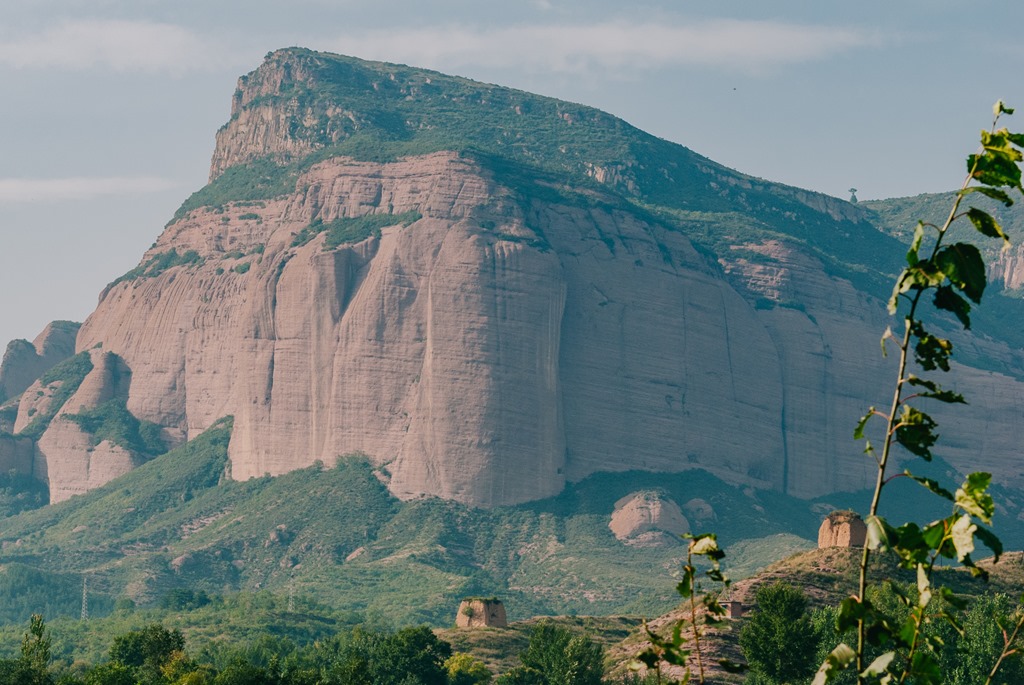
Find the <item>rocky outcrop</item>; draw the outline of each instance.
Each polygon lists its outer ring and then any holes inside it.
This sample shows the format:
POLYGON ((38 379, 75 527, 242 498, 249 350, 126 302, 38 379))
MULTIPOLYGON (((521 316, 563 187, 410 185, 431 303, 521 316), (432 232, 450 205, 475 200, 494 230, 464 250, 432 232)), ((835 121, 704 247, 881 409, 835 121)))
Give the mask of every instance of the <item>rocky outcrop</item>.
MULTIPOLYGON (((570 481, 601 471, 706 469, 727 480, 807 496, 868 486, 874 469, 849 438, 851 419, 878 402, 889 375, 877 352, 877 332, 885 328, 884 307, 795 247, 778 241, 758 247, 776 270, 772 280, 734 260, 722 271, 683 236, 624 211, 564 202, 523 202, 473 156, 439 153, 391 163, 331 159, 314 166, 297 180, 296 193, 254 207, 247 203, 197 210, 168 227, 143 261, 172 250, 197 252, 200 261, 111 287, 79 333, 79 350, 99 345, 123 358, 133 372, 127 407, 138 417, 160 424, 178 441, 194 436, 227 414, 236 417, 229 455, 235 479, 278 473, 355 453, 366 454, 390 475, 389 489, 403 499, 431 495, 487 507, 552 496, 570 481), (325 232, 297 241, 307 227, 374 214, 411 215, 421 217, 407 226, 400 220, 365 239, 329 248, 325 232), (753 307, 758 297, 777 304, 753 307)), ((1020 477, 1012 465, 1024 426, 999 417, 1024 398, 1024 384, 1010 376, 960 369, 958 385, 976 401, 958 419, 962 434, 986 436, 985 465, 1012 480, 1020 477)), ((977 463, 978 451, 950 441, 943 456, 953 463, 977 463)))
POLYGON ((67 321, 55 321, 46 326, 31 344, 25 340, 15 340, 10 342, 0 363, 0 404, 20 394, 49 369, 74 354, 76 337, 80 324, 67 321))
POLYGON ((867 534, 867 527, 860 515, 852 511, 836 511, 829 514, 821 524, 818 535, 818 548, 839 547, 863 547, 865 543, 867 534))
POLYGON ((1024 245, 1014 245, 1010 250, 997 252, 988 262, 988 279, 993 282, 1001 282, 1004 289, 1011 291, 1020 291, 1024 286, 1024 245))
POLYGON ((456 626, 462 628, 478 628, 487 627, 502 628, 507 627, 507 618, 505 608, 500 600, 494 598, 488 599, 468 598, 461 601, 456 618, 456 626))
POLYGON ((617 539, 627 544, 638 547, 661 546, 668 544, 677 544, 681 535, 690 532, 690 525, 674 501, 655 491, 639 491, 626 496, 617 501, 609 523, 609 527, 617 539))
POLYGON ((94 367, 85 377, 75 392, 60 408, 36 443, 32 462, 35 477, 48 484, 51 504, 100 486, 129 471, 140 463, 136 455, 130 450, 109 440, 97 440, 89 434, 71 417, 85 410, 96 407, 116 397, 127 395, 130 375, 122 362, 116 355, 95 348, 89 352, 94 367))

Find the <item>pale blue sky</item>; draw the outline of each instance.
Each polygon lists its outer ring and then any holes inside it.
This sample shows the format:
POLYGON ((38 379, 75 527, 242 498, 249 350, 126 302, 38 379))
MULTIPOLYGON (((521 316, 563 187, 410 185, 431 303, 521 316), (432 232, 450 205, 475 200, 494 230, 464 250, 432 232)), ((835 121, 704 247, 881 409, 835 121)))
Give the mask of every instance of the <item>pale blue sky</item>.
POLYGON ((228 2, 213 0, 0 0, 0 303, 0 346, 13 337, 32 337, 52 318, 84 319, 104 285, 135 265, 180 202, 205 182, 216 129, 226 121, 236 77, 256 67, 268 50, 294 45, 422 66, 592 105, 746 173, 843 197, 852 184, 862 199, 948 190, 961 181, 963 156, 971 150, 996 98, 1024 107, 1024 46, 1019 39, 1024 6, 1019 0, 786 1, 588 0, 395 0, 308 0, 228 2))

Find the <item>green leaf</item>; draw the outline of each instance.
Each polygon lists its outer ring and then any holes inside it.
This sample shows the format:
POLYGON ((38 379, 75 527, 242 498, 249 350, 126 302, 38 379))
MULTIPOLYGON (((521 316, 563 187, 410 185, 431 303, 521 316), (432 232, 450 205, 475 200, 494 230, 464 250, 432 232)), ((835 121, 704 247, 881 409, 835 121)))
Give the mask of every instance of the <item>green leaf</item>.
POLYGON ((993 116, 998 119, 1003 113, 1012 115, 1015 109, 1006 107, 1002 100, 1000 98, 993 106, 993 116))
POLYGON ((869 419, 874 415, 875 407, 872 406, 864 416, 862 416, 858 422, 854 432, 854 439, 864 439, 864 429, 869 419))
POLYGON ((850 647, 844 643, 841 643, 829 654, 821 665, 814 678, 811 685, 826 685, 831 682, 844 670, 850 666, 856 659, 856 652, 850 647))
POLYGON ((879 677, 886 673, 887 669, 897 654, 893 650, 882 654, 873 661, 861 674, 862 677, 879 677))
POLYGON ((693 538, 690 544, 690 553, 697 555, 704 556, 717 561, 725 557, 724 551, 719 548, 716 535, 713 533, 704 533, 693 538))
POLYGON ((850 596, 841 601, 838 610, 836 621, 836 625, 838 632, 842 633, 856 626, 858 621, 864 619, 868 614, 870 610, 868 605, 859 601, 856 596, 850 596))
POLYGON ((993 533, 989 530, 979 525, 975 533, 976 537, 987 547, 993 552, 994 558, 994 563, 998 561, 1003 551, 1003 546, 1001 540, 993 533))
POLYGON ((918 605, 922 610, 929 605, 931 598, 931 583, 925 568, 924 564, 918 563, 917 568, 918 605))
POLYGON ((913 267, 920 262, 919 253, 920 247, 922 243, 924 235, 924 226, 923 222, 919 221, 915 227, 914 235, 909 249, 906 255, 906 260, 909 266, 913 267))
POLYGON ((866 540, 865 544, 869 549, 874 550, 884 549, 889 547, 890 533, 893 529, 888 525, 884 519, 878 516, 869 516, 865 521, 867 529, 866 540))
POLYGON ((951 283, 975 303, 979 303, 984 292, 987 282, 984 262, 977 247, 967 243, 956 243, 940 249, 933 258, 936 267, 944 273, 951 283))
POLYGON ((743 673, 749 670, 749 666, 746 664, 734 662, 728 659, 720 659, 716 662, 728 673, 735 673, 733 674, 743 673))
MULTIPOLYGON (((984 211, 971 206, 967 213, 968 218, 978 231, 986 236, 994 238, 1001 238, 1004 242, 1004 248, 1008 247, 1010 243, 1009 239, 997 221, 991 215, 984 211)), ((1001 194, 1012 205, 1012 200, 1002 191, 995 190, 994 192, 1001 194)))
POLYGON ((950 501, 954 501, 954 496, 951 492, 944 488, 935 480, 912 474, 909 470, 905 470, 903 474, 922 485, 932 492, 950 501))
POLYGON ((693 572, 684 570, 683 576, 679 583, 677 584, 676 589, 679 595, 684 598, 689 598, 693 592, 693 572))
POLYGON ((969 314, 971 310, 970 304, 963 298, 954 292, 952 288, 948 285, 944 285, 937 288, 934 296, 933 303, 936 308, 942 310, 950 311, 958 318, 965 329, 970 329, 970 319, 969 314))
POLYGON ((959 191, 960 196, 963 197, 971 193, 977 192, 1003 203, 1007 207, 1012 206, 1014 202, 1012 198, 1005 192, 996 188, 992 188, 987 186, 971 186, 959 191))
POLYGON ((919 650, 915 652, 912 658, 910 672, 915 678, 911 681, 918 685, 940 685, 943 679, 939 665, 936 659, 931 653, 919 650))
POLYGON ((945 520, 940 520, 927 525, 922 532, 922 537, 926 544, 932 549, 939 550, 947 528, 945 520))
POLYGON ((933 458, 930 449, 939 438, 933 431, 937 426, 936 422, 927 414, 907 405, 903 405, 903 410, 900 416, 895 433, 896 441, 911 453, 928 461, 933 458))
POLYGON ((925 388, 928 392, 919 393, 919 396, 931 398, 946 403, 960 403, 967 404, 963 396, 952 391, 943 390, 938 384, 932 381, 920 378, 912 374, 907 378, 907 382, 911 385, 925 388))
POLYGON ((986 492, 991 482, 991 474, 983 472, 970 473, 956 493, 955 500, 956 505, 968 513, 978 517, 987 523, 991 523, 991 519, 995 511, 994 499, 986 492))
POLYGON ((949 340, 936 337, 927 332, 918 320, 911 323, 911 333, 918 341, 915 346, 915 360, 924 370, 931 371, 939 368, 945 371, 949 372, 949 358, 953 350, 953 345, 949 340))
POLYGON ((1019 151, 1012 147, 1012 135, 1005 127, 994 131, 982 131, 981 136, 981 142, 986 153, 1007 158, 1015 163, 1024 160, 1024 155, 1019 151))
POLYGON ((888 530, 889 547, 900 557, 900 565, 906 568, 911 568, 927 560, 932 548, 925 540, 923 532, 915 522, 909 522, 897 528, 888 530))
POLYGON ((998 187, 1005 186, 1019 188, 1021 183, 1021 171, 1012 157, 992 149, 986 148, 983 153, 979 155, 973 154, 968 156, 968 172, 972 174, 973 178, 984 184, 998 187))
POLYGON ((940 594, 943 600, 953 608, 959 610, 967 609, 968 604, 967 600, 958 596, 950 589, 946 587, 940 587, 940 594))
POLYGON ((962 562, 969 557, 970 553, 974 551, 974 534, 978 527, 972 521, 969 515, 965 514, 956 520, 952 527, 951 532, 952 541, 957 553, 957 559, 962 562))

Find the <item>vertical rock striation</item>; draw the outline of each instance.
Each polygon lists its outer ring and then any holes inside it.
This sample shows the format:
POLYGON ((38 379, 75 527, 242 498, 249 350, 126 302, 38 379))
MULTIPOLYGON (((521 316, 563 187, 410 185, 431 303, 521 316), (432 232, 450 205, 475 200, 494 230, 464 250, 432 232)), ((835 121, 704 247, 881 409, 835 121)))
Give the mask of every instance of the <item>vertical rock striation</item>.
MULTIPOLYGON (((280 51, 239 83, 229 123, 218 133, 209 186, 188 201, 134 270, 108 287, 78 335, 77 350, 90 350, 95 368, 62 413, 98 404, 104 392, 125 394, 133 416, 161 425, 172 443, 192 438, 226 415, 235 416, 229 451, 232 478, 271 475, 360 452, 377 464, 392 493, 404 499, 433 495, 487 508, 556 495, 566 484, 600 471, 706 469, 728 481, 807 497, 869 485, 873 471, 849 436, 853 419, 881 398, 889 373, 876 351, 885 306, 871 293, 877 272, 835 263, 826 248, 875 261, 875 232, 859 209, 838 200, 745 177, 650 136, 595 110, 393 65, 376 65, 300 51, 280 51), (431 152, 445 136, 475 124, 479 146, 497 137, 494 150, 463 143, 431 152), (114 358, 125 363, 130 388, 99 380, 114 358), (378 143, 359 160, 335 147, 353 140, 378 143), (478 110, 487 112, 486 125, 468 120, 478 110)), ((1022 477, 1012 465, 1024 428, 995 414, 1024 400, 1024 385, 1017 376, 960 367, 955 380, 976 404, 958 420, 961 433, 985 436, 985 465, 1012 484, 1022 477)), ((138 456, 83 436, 59 414, 37 445, 37 470, 49 480, 56 500, 83 491, 131 467, 138 456)), ((1013 368, 1022 368, 1020 354, 995 341, 974 341, 1013 368)), ((942 456, 955 465, 978 462, 971 445, 950 443, 942 456)), ((23 401, 45 407, 46 393, 23 401)))

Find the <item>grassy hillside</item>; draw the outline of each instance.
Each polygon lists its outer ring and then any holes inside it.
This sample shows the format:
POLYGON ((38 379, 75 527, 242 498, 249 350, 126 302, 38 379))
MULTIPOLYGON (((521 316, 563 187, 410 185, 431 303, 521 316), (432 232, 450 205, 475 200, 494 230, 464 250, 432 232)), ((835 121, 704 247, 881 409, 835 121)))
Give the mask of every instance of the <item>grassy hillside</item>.
MULTIPOLYGON (((685 556, 683 546, 633 547, 616 540, 607 526, 616 500, 638 490, 656 490, 688 511, 695 530, 716 530, 728 553, 727 564, 736 578, 750 574, 786 555, 812 547, 822 515, 832 509, 864 503, 867 494, 835 495, 824 501, 805 502, 774 493, 738 489, 700 471, 666 475, 641 472, 594 475, 551 499, 492 510, 478 510, 432 498, 402 503, 391 497, 368 463, 355 457, 330 468, 316 466, 277 477, 238 482, 223 478, 231 420, 225 420, 194 440, 85 495, 0 520, 0 624, 22 626, 31 612, 43 612, 50 618, 80 615, 82 577, 88 578, 90 616, 109 616, 119 606, 157 607, 184 592, 231 598, 238 593, 268 593, 279 606, 289 594, 295 602, 316 602, 327 614, 399 625, 426 622, 439 627, 452 624, 459 599, 468 595, 501 596, 512 620, 538 615, 657 615, 675 604, 673 574, 685 556)), ((890 499, 892 521, 928 515, 913 483, 890 499)), ((1019 505, 1010 500, 999 531, 1012 549, 1024 539, 1013 516, 1019 505)))

